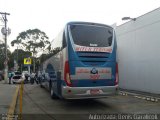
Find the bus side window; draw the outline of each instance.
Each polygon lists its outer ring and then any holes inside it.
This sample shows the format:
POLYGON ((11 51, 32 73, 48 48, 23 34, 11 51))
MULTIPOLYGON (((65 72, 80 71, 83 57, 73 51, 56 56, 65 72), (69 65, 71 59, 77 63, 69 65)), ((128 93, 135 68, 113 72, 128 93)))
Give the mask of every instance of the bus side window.
POLYGON ((65 32, 64 30, 63 34, 62 47, 62 49, 66 47, 67 46, 66 41, 65 32))

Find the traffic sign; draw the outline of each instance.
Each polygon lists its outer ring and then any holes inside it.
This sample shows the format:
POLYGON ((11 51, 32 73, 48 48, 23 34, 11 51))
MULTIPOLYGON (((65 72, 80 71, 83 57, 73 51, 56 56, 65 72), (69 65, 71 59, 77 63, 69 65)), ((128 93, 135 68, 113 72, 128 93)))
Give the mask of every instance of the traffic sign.
POLYGON ((31 58, 24 58, 24 65, 31 65, 31 58))
POLYGON ((8 29, 8 35, 12 34, 11 33, 11 29, 9 27, 8 29))
POLYGON ((6 29, 5 27, 2 27, 1 31, 3 35, 7 35, 5 34, 10 35, 11 33, 11 29, 10 28, 6 29))
POLYGON ((7 33, 7 29, 6 31, 5 27, 2 27, 1 31, 3 35, 6 35, 7 33))

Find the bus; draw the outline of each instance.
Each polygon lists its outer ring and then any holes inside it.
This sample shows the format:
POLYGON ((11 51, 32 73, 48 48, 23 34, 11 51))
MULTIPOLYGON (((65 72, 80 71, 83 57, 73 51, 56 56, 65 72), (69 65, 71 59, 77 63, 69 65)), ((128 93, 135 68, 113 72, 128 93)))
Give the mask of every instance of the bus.
POLYGON ((118 88, 118 66, 116 60, 116 52, 117 48, 116 37, 114 29, 110 26, 102 24, 97 23, 85 22, 69 22, 59 34, 51 43, 51 50, 54 55, 45 61, 43 64, 44 77, 41 83, 41 86, 48 88, 49 91, 52 98, 74 99, 78 99, 99 98, 106 97, 112 95, 116 95, 118 88))

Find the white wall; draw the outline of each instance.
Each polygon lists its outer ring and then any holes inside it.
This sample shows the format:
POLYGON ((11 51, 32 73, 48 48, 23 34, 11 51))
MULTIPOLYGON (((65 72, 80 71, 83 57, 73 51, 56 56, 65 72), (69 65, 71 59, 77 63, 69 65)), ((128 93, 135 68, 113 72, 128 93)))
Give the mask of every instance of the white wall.
POLYGON ((138 17, 136 21, 130 21, 117 27, 116 29, 117 35, 118 52, 119 72, 119 80, 120 78, 119 85, 120 87, 125 89, 134 90, 153 93, 160 94, 160 8, 159 8, 155 10, 142 16, 138 17))

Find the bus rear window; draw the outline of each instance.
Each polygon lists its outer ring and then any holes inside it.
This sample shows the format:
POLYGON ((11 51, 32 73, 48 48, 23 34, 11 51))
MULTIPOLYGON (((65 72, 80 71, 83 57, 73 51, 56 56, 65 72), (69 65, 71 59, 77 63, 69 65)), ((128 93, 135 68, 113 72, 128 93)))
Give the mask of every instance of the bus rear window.
POLYGON ((113 29, 109 27, 98 26, 92 25, 71 25, 70 28, 71 33, 74 43, 74 44, 82 46, 93 47, 106 47, 111 46, 112 42, 113 33, 113 29))

